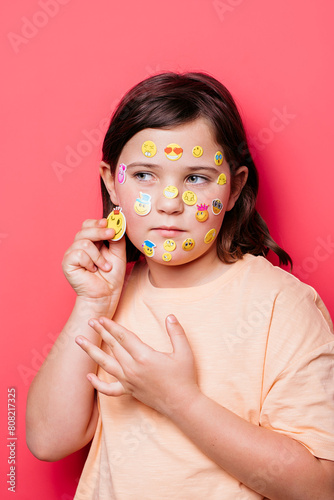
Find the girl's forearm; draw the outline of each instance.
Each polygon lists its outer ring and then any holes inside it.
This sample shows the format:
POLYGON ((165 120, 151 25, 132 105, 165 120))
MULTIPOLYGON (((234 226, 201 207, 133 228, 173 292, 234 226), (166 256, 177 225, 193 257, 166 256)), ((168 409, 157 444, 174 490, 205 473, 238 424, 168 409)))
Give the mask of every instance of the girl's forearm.
POLYGON ((272 500, 314 500, 318 499, 325 500, 334 498, 333 483, 321 461, 312 455, 303 445, 288 437, 273 431, 251 424, 204 395, 200 393, 190 399, 189 403, 184 403, 173 405, 173 410, 165 413, 198 447, 204 453, 226 471, 253 490, 272 500))
POLYGON ((79 449, 89 442, 95 430, 97 419, 97 415, 95 399, 95 391, 86 378, 87 373, 96 371, 96 363, 81 350, 75 342, 75 337, 80 334, 84 335, 97 345, 101 344, 101 337, 87 324, 90 318, 106 314, 107 305, 84 301, 78 298, 70 317, 32 383, 28 394, 26 418, 26 428, 27 444, 34 455, 43 460, 57 460, 79 449))

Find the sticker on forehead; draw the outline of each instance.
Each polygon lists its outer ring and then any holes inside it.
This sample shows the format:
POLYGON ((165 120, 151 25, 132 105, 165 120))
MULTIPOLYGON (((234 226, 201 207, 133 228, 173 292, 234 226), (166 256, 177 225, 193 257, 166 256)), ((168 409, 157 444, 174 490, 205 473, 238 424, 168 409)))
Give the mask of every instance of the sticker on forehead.
POLYGON ((178 189, 174 186, 170 186, 172 185, 168 186, 164 189, 163 193, 166 198, 176 198, 178 195, 178 189))
POLYGON ((195 205, 197 201, 197 197, 195 193, 193 191, 187 190, 189 191, 185 191, 182 195, 182 198, 185 204, 190 206, 195 205))
POLYGON ((221 173, 218 178, 217 183, 217 184, 222 185, 226 184, 226 175, 223 173, 221 173))
POLYGON ((157 153, 157 149, 155 144, 153 141, 147 140, 149 141, 145 141, 142 146, 142 152, 146 157, 151 158, 157 153))
POLYGON ((115 230, 115 234, 113 238, 112 237, 112 241, 116 241, 120 240, 123 236, 125 232, 126 228, 126 220, 121 208, 119 207, 115 207, 113 211, 108 215, 107 220, 107 227, 115 230))
POLYGON ((182 155, 183 151, 183 150, 179 145, 175 143, 170 143, 164 150, 165 154, 168 159, 174 161, 180 159, 182 155))
POLYGON ((163 244, 164 249, 169 252, 174 251, 176 247, 176 245, 175 241, 170 239, 171 240, 165 240, 165 242, 163 244))
POLYGON ((192 250, 194 248, 195 244, 194 240, 191 238, 187 238, 182 244, 182 248, 183 250, 188 251, 192 250))
POLYGON ((167 262, 171 261, 172 257, 172 256, 169 252, 165 252, 162 256, 162 259, 166 262, 167 262))
POLYGON ((134 209, 137 214, 141 216, 144 216, 148 214, 151 210, 151 196, 147 194, 140 192, 140 196, 136 200, 134 205, 134 209))
POLYGON ((197 205, 198 212, 197 210, 195 218, 200 222, 204 222, 208 219, 209 215, 208 210, 208 205, 204 204, 200 204, 202 205, 197 205))
POLYGON ((214 161, 217 166, 220 166, 223 162, 223 155, 221 151, 217 151, 215 154, 214 161))
POLYGON ((212 211, 214 215, 219 215, 221 212, 223 207, 223 203, 218 199, 214 199, 212 202, 212 211))
POLYGON ((122 184, 125 182, 126 178, 126 174, 127 166, 123 163, 119 165, 118 176, 117 174, 118 181, 121 185, 122 184))
POLYGON ((153 257, 155 251, 156 245, 152 242, 149 240, 145 240, 143 244, 142 245, 145 255, 146 255, 149 257, 153 257))
POLYGON ((198 158, 202 156, 203 154, 203 148, 200 146, 196 146, 192 149, 192 153, 194 157, 198 158))
POLYGON ((211 230, 207 232, 204 238, 204 242, 208 244, 212 242, 215 238, 216 234, 216 230, 215 229, 211 229, 211 230))

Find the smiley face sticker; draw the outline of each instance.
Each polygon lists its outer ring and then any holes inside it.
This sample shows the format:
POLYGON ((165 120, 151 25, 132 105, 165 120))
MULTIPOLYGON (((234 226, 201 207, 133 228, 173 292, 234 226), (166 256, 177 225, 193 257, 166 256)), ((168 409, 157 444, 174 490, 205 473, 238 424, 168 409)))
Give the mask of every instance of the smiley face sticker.
POLYGON ((122 238, 125 232, 126 228, 126 220, 121 208, 119 207, 115 207, 113 211, 108 215, 107 220, 107 227, 109 228, 113 228, 115 231, 115 235, 111 240, 116 242, 122 238))
POLYGON ((142 245, 144 253, 149 257, 153 257, 154 255, 155 250, 156 246, 154 243, 149 240, 145 240, 143 244, 142 245))
POLYGON ((136 200, 134 205, 134 209, 137 214, 141 216, 144 216, 148 214, 151 210, 151 196, 147 194, 140 192, 140 196, 136 200))
POLYGON ((195 158, 198 158, 202 156, 203 154, 203 148, 200 146, 196 146, 192 149, 192 153, 195 158))
POLYGON ((180 159, 183 153, 183 149, 177 144, 175 143, 171 143, 164 149, 165 155, 169 160, 174 161, 180 159))
POLYGON ((197 197, 195 193, 193 191, 187 190, 189 191, 185 191, 182 195, 182 198, 185 204, 191 206, 195 205, 197 201, 197 197))
POLYGON ((167 186, 164 190, 163 193, 166 198, 168 198, 172 199, 177 197, 178 195, 178 191, 177 187, 173 186, 169 185, 171 186, 167 186))
POLYGON ((215 164, 218 166, 222 165, 223 161, 223 155, 221 151, 217 151, 215 154, 214 159, 215 164))
POLYGON ((207 232, 204 238, 204 242, 208 244, 212 242, 215 238, 216 234, 216 230, 215 229, 211 229, 211 230, 207 232))
POLYGON ((169 252, 165 252, 162 256, 163 261, 167 262, 171 261, 172 257, 172 256, 169 252))
POLYGON ((182 248, 183 250, 188 251, 192 250, 194 248, 195 244, 194 240, 191 238, 187 238, 182 244, 182 248))
POLYGON ((214 215, 219 215, 221 212, 223 208, 223 203, 218 199, 214 199, 212 202, 212 211, 214 215))
POLYGON ((174 240, 169 239, 164 241, 163 246, 166 251, 171 252, 175 250, 176 246, 176 244, 174 240))
POLYGON ((208 205, 204 204, 200 204, 202 205, 197 205, 197 209, 198 209, 195 216, 198 221, 200 222, 204 222, 208 219, 209 215, 208 210, 208 205))
POLYGON ((157 149, 155 144, 153 141, 147 140, 149 141, 145 141, 142 146, 142 153, 148 158, 152 158, 157 153, 157 149))

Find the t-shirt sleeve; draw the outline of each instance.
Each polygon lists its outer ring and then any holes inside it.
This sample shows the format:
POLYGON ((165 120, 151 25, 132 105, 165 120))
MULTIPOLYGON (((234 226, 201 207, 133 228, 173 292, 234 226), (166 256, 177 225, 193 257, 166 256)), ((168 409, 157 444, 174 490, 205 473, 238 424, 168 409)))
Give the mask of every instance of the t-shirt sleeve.
POLYGON ((263 391, 260 421, 261 426, 286 435, 300 442, 316 457, 334 461, 334 339, 331 321, 327 311, 320 298, 312 288, 302 284, 298 285, 294 284, 294 288, 278 295, 274 308, 268 340, 267 352, 263 376, 263 391))

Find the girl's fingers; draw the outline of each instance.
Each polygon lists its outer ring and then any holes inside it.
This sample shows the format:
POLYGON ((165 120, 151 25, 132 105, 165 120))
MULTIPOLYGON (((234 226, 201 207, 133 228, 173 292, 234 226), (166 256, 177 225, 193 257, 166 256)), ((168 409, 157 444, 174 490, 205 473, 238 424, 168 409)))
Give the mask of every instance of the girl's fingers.
POLYGON ((120 396, 127 393, 126 392, 120 382, 118 382, 108 383, 104 381, 102 381, 94 374, 88 374, 87 377, 88 379, 96 390, 108 396, 120 396))
POLYGON ((108 373, 118 379, 122 377, 123 372, 121 367, 117 361, 112 355, 108 354, 98 347, 90 342, 84 337, 78 336, 75 340, 78 345, 102 368, 108 373))
POLYGON ((106 227, 107 225, 107 219, 105 218, 101 218, 103 219, 88 219, 84 221, 82 225, 82 229, 86 228, 97 227, 106 227))
POLYGON ((115 230, 112 228, 102 227, 104 228, 98 227, 87 227, 89 228, 84 228, 77 233, 73 241, 86 240, 90 240, 96 242, 106 240, 111 240, 115 234, 115 230))
MULTIPOLYGON (((117 340, 111 333, 108 328, 107 330, 104 324, 101 323, 101 320, 99 321, 95 319, 91 319, 88 323, 102 338, 105 343, 110 347, 117 360, 119 360, 122 366, 124 364, 129 365, 133 360, 133 351, 127 349, 127 347, 120 344, 117 340)), ((103 318, 103 320, 108 318, 103 318)))
MULTIPOLYGON (((92 241, 88 240, 80 240, 73 243, 71 247, 65 255, 71 255, 72 259, 74 257, 75 262, 78 262, 74 265, 80 265, 81 262, 87 262, 87 258, 85 254, 88 256, 92 263, 98 267, 102 270, 106 272, 110 271, 112 267, 110 263, 106 259, 103 255, 100 250, 92 241)), ((91 267, 89 263, 89 270, 91 270, 91 267)), ((81 266, 87 268, 86 266, 81 266)))

